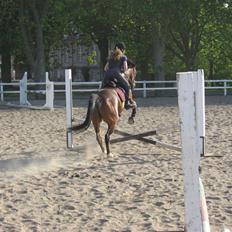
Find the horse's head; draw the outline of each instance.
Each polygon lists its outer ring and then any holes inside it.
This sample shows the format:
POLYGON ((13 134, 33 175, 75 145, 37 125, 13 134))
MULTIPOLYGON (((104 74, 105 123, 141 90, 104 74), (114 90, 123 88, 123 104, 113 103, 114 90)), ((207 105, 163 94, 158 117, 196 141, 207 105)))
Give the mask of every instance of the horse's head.
POLYGON ((135 80, 137 72, 136 70, 136 66, 132 61, 128 59, 127 64, 128 62, 128 69, 125 73, 127 77, 127 79, 131 87, 132 90, 135 86, 135 80))

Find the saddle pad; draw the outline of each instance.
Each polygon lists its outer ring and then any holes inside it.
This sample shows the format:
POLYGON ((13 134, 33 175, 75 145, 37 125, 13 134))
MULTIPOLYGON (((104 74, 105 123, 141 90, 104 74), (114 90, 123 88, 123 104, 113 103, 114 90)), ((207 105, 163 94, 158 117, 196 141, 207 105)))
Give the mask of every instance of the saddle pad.
POLYGON ((120 88, 116 88, 115 90, 116 90, 118 96, 122 103, 123 102, 125 101, 125 91, 124 90, 120 88))

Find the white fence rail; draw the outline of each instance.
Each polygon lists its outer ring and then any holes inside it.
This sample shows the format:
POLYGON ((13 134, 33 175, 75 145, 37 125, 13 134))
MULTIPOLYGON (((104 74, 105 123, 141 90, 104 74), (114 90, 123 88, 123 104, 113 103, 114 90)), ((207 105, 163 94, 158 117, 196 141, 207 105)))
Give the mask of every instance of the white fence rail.
MULTIPOLYGON (((138 92, 142 92, 142 95, 145 99, 147 96, 149 91, 162 91, 173 90, 177 91, 176 82, 175 80, 173 81, 137 81, 135 91, 138 92)), ((228 90, 232 89, 232 80, 205 80, 205 90, 222 90, 224 95, 224 96, 228 95, 228 90)), ((74 87, 72 92, 80 92, 84 93, 100 91, 99 90, 101 86, 101 82, 99 81, 97 82, 73 82, 72 86, 74 87)), ((20 94, 20 82, 4 83, 0 83, 0 100, 4 102, 5 94, 20 94), (10 90, 6 90, 7 86, 14 87, 10 90)), ((43 83, 27 82, 27 93, 37 93, 46 94, 46 85, 49 84, 45 82, 43 83), (43 90, 34 90, 29 88, 32 86, 44 86, 43 90)), ((65 93, 65 82, 49 82, 54 84, 54 93, 65 93)))

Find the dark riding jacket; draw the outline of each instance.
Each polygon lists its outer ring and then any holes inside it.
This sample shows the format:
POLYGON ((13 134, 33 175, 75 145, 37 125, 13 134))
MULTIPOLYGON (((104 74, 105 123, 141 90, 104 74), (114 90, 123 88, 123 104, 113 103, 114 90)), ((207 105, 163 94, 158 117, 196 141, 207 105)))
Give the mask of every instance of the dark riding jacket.
POLYGON ((129 95, 129 86, 127 82, 122 76, 122 71, 124 62, 127 61, 127 57, 124 55, 117 60, 112 58, 108 60, 108 69, 105 73, 104 78, 102 84, 102 88, 109 86, 120 87, 124 89, 127 96, 129 95))

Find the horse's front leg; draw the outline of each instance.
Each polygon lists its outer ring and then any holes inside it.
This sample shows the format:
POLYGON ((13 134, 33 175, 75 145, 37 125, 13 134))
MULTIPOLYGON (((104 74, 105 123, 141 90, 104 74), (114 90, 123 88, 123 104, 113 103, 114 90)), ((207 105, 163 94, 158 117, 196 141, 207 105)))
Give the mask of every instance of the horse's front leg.
POLYGON ((132 109, 131 115, 128 119, 128 124, 134 124, 135 120, 134 122, 134 118, 136 114, 137 110, 137 106, 136 106, 133 108, 132 109))

